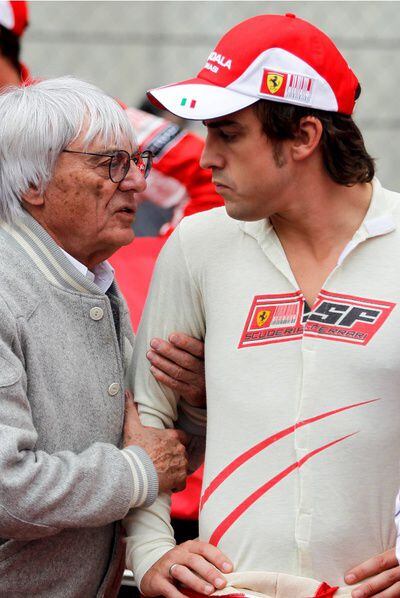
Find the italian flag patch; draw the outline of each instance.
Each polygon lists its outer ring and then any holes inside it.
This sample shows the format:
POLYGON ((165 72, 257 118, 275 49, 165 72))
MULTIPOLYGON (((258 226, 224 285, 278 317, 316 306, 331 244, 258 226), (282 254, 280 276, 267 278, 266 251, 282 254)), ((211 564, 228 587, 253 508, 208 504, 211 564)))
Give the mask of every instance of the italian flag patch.
MULTIPOLYGON (((188 98, 182 98, 180 105, 182 106, 186 106, 188 102, 188 98)), ((190 101, 189 107, 193 109, 196 105, 196 100, 192 99, 190 101)))

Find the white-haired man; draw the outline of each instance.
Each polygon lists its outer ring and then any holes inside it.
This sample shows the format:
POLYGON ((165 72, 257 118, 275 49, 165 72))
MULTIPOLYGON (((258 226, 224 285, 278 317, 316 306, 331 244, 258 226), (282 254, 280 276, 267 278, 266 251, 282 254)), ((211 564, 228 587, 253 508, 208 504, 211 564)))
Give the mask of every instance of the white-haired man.
POLYGON ((105 261, 116 249, 133 241, 132 225, 136 209, 135 194, 145 189, 145 179, 151 167, 151 153, 138 151, 131 123, 118 103, 94 86, 71 78, 61 78, 10 89, 0 95, 0 513, 0 595, 52 598, 114 596, 125 564, 117 521, 124 517, 131 507, 151 505, 159 490, 168 491, 184 487, 187 463, 182 432, 145 429, 140 423, 132 402, 127 401, 124 424, 125 365, 131 357, 133 338, 127 308, 114 281, 112 267, 105 261))
MULTIPOLYGON (((374 165, 351 115, 360 90, 357 79, 332 41, 314 26, 291 15, 259 15, 236 26, 221 39, 197 78, 150 91, 151 99, 179 116, 203 120, 208 132, 201 164, 212 169, 217 190, 227 206, 184 220, 166 245, 158 263, 140 331, 134 368, 135 396, 146 422, 154 423, 157 417, 169 427, 177 416, 178 395, 156 383, 146 370, 144 352, 153 336, 164 338, 177 328, 204 340, 207 396, 207 446, 203 490, 200 507, 200 539, 222 549, 236 564, 224 593, 260 592, 270 598, 400 596, 400 568, 395 557, 394 499, 399 485, 400 424, 399 417, 400 326, 398 265, 400 257, 399 195, 383 189, 374 176, 374 165), (366 584, 357 582, 372 575, 366 584)), ((192 544, 175 547, 168 531, 167 504, 161 497, 149 510, 132 513, 135 536, 129 539, 129 559, 144 595, 182 598, 179 582, 201 593, 212 593, 210 566, 203 545, 192 544)), ((186 412, 194 432, 204 430, 204 413, 186 412)), ((166 364, 153 343, 148 356, 155 372, 166 364)))

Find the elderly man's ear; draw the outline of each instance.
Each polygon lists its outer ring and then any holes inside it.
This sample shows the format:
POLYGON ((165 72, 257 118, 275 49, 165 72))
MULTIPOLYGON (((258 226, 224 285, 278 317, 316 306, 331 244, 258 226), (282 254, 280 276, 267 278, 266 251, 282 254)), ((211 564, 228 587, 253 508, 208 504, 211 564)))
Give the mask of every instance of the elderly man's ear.
POLYGON ((39 206, 44 204, 44 198, 42 193, 40 189, 35 185, 31 184, 28 190, 20 195, 23 203, 28 205, 35 206, 39 206))

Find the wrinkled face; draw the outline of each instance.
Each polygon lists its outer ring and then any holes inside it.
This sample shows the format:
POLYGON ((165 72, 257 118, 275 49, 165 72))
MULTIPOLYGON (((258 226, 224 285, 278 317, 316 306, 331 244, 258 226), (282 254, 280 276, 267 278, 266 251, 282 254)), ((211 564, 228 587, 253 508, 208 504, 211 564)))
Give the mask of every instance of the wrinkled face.
POLYGON ((290 168, 287 162, 286 150, 284 142, 279 150, 271 143, 263 132, 261 124, 251 106, 228 116, 203 122, 207 128, 207 138, 201 161, 202 168, 211 168, 216 191, 223 197, 228 214, 235 219, 252 221, 265 218, 283 209, 284 192, 290 179, 290 168))
MULTIPOLYGON (((137 167, 131 162, 130 169, 125 179, 119 184, 112 182, 109 178, 109 157, 65 153, 60 153, 53 176, 44 193, 44 203, 38 219, 63 249, 90 268, 108 257, 120 247, 131 242, 134 237, 132 227, 137 207, 135 194, 144 190, 146 186, 144 178, 137 167)), ((130 140, 125 140, 120 147, 105 147, 101 140, 96 140, 84 149, 83 142, 85 131, 66 149, 71 150, 111 154, 116 150, 126 150, 131 154, 134 149, 130 140)))

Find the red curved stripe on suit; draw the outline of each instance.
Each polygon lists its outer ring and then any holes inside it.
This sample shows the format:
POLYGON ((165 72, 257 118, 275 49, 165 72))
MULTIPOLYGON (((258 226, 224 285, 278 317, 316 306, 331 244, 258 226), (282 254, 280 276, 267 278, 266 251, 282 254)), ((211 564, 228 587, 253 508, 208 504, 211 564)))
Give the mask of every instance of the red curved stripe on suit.
POLYGON ((312 451, 276 475, 254 492, 240 504, 220 523, 211 536, 209 542, 214 545, 217 546, 222 537, 244 512, 258 500, 262 496, 290 474, 305 463, 314 456, 332 446, 358 433, 356 431, 355 433, 349 434, 338 439, 330 442, 312 451))
POLYGON ((381 400, 379 399, 374 399, 350 405, 309 418, 299 422, 265 439, 252 447, 238 457, 223 469, 211 482, 202 495, 200 502, 200 511, 208 499, 221 483, 243 464, 264 449, 281 439, 289 435, 299 428, 344 411, 381 400))

